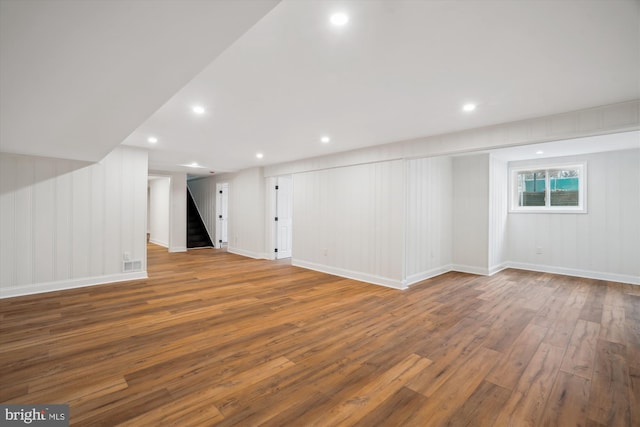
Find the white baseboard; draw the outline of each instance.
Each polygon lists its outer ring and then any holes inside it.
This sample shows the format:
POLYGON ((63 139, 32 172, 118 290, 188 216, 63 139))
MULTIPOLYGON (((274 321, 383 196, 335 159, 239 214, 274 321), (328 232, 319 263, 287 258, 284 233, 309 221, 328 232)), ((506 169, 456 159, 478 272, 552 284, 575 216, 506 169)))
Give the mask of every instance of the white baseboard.
POLYGON ((488 275, 491 276, 499 272, 508 268, 509 268, 508 264, 506 263, 502 263, 495 266, 490 267, 488 270, 488 275))
POLYGON ((406 285, 402 281, 369 274, 330 266, 323 265, 301 260, 293 259, 292 257, 292 265, 334 275, 346 278, 397 289, 406 289, 406 285))
POLYGON ((564 275, 600 280, 625 283, 629 284, 640 285, 640 276, 624 275, 615 273, 601 272, 586 270, 534 264, 515 262, 506 262, 507 268, 521 269, 526 270, 541 272, 564 275))
POLYGON ((404 282, 406 288, 416 283, 435 277, 453 270, 453 265, 450 264, 439 267, 423 272, 411 275, 406 278, 404 282))
POLYGON ((169 246, 167 242, 161 241, 156 239, 150 238, 149 241, 150 243, 161 246, 167 248, 169 246))
POLYGON ((173 253, 182 252, 186 252, 187 250, 186 246, 178 246, 174 247, 170 247, 168 252, 173 253))
POLYGON ((59 281, 31 284, 8 288, 0 288, 0 298, 6 298, 50 292, 78 288, 103 284, 126 281, 144 279, 149 278, 146 271, 107 275, 59 281))
POLYGON ((475 266, 462 265, 458 264, 453 264, 451 267, 451 271, 473 274, 478 275, 482 275, 486 276, 490 275, 488 268, 479 267, 475 266))
POLYGON ((227 248, 227 252, 255 259, 269 259, 267 254, 265 253, 254 252, 228 246, 227 248))

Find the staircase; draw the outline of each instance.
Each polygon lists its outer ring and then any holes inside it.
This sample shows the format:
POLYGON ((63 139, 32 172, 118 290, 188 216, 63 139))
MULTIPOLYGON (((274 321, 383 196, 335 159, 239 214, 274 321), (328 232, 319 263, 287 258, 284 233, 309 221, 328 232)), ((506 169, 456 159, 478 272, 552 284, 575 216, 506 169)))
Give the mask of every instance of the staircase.
POLYGON ((190 192, 191 191, 187 191, 187 248, 194 248, 213 247, 213 244, 211 240, 190 192))

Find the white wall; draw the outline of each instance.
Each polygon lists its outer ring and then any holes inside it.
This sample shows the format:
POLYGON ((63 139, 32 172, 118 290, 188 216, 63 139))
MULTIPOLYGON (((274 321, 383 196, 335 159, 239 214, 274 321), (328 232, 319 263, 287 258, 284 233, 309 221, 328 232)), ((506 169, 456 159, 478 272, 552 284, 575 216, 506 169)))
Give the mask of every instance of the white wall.
POLYGON ((436 157, 432 158, 408 160, 406 164, 406 219, 405 280, 407 285, 411 284, 450 270, 452 262, 452 160, 448 157, 436 157))
MULTIPOLYGON (((545 159, 537 164, 559 161, 587 161, 588 175, 587 205, 588 212, 584 214, 571 214, 509 213, 508 221, 509 258, 513 266, 522 268, 598 278, 640 284, 640 150, 625 150, 612 152, 552 159, 545 159), (542 248, 542 254, 535 253, 538 247, 542 248)), ((513 162, 513 166, 537 163, 513 162)))
POLYGON ((506 161, 499 159, 494 156, 490 156, 489 163, 489 212, 488 249, 489 253, 488 266, 488 273, 492 274, 506 267, 505 263, 508 259, 507 248, 508 193, 508 166, 506 161))
POLYGON ((254 258, 269 258, 265 240, 265 222, 266 212, 265 189, 265 181, 262 168, 253 168, 233 174, 226 174, 220 178, 229 183, 228 232, 228 242, 227 251, 254 258))
POLYGON ((403 287, 404 177, 404 161, 393 161, 295 174, 293 178, 293 264, 329 273, 394 287, 403 287))
POLYGON ((169 248, 170 212, 170 203, 171 181, 169 177, 153 179, 149 181, 149 187, 150 191, 149 200, 149 222, 150 242, 169 248))
POLYGON ((453 158, 453 261, 455 270, 478 274, 489 274, 489 241, 488 237, 489 219, 489 173, 490 167, 488 154, 477 154, 458 157, 453 158))
POLYGON ((146 277, 147 151, 120 146, 105 157, 101 162, 89 165, 74 161, 5 154, 0 154, 0 296, 5 297, 146 277), (123 273, 123 255, 126 251, 132 260, 142 260, 142 269, 136 272, 123 273))

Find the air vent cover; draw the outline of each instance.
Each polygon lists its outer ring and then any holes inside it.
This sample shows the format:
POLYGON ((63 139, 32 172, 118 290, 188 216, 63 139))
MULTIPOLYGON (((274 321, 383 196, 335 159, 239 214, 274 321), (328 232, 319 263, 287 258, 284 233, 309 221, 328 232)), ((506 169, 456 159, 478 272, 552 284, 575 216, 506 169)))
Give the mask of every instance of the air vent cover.
POLYGON ((123 264, 123 272, 128 272, 141 271, 142 267, 142 261, 140 260, 133 260, 131 261, 124 261, 123 264))

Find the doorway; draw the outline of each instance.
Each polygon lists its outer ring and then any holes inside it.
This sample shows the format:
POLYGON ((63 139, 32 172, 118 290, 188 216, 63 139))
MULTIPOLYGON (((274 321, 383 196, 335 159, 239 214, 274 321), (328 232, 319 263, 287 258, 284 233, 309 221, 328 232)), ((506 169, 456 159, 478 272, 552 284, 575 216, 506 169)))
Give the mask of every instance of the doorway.
POLYGON ((276 214, 275 219, 275 225, 276 251, 275 255, 276 259, 289 258, 292 256, 292 227, 293 205, 292 176, 282 176, 276 178, 275 195, 276 214))
POLYGON ((228 183, 216 183, 216 217, 215 238, 217 247, 222 248, 228 244, 228 199, 229 187, 228 183))
POLYGON ((170 199, 171 177, 149 175, 148 180, 148 215, 147 230, 149 242, 158 245, 169 248, 170 234, 170 199))

